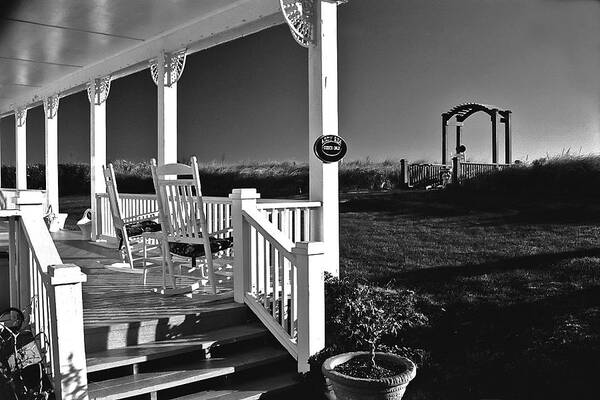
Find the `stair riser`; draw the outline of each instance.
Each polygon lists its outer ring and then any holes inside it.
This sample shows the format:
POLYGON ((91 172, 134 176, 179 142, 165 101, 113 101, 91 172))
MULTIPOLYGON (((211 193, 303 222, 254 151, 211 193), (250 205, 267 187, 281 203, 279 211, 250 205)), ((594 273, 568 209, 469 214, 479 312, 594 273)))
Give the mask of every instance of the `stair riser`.
POLYGON ((232 326, 243 323, 252 318, 246 308, 233 308, 219 311, 160 319, 155 320, 108 326, 85 328, 85 337, 86 352, 89 353, 136 344, 147 343, 154 341, 177 337, 183 335, 189 335, 232 326))

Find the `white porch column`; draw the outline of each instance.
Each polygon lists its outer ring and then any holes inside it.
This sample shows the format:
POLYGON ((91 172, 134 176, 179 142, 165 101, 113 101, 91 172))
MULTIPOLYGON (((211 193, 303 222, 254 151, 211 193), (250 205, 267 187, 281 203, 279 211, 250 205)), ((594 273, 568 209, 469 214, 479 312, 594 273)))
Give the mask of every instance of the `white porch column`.
POLYGON ((27 189, 27 177, 26 142, 26 126, 27 108, 21 108, 16 110, 15 111, 15 142, 16 188, 19 189, 27 189))
POLYGON ((106 164, 106 102, 110 89, 110 76, 96 79, 88 85, 87 91, 90 104, 90 193, 91 197, 90 199, 93 219, 92 224, 92 239, 95 240, 97 236, 97 226, 96 222, 97 214, 97 204, 95 200, 96 193, 104 193, 106 189, 105 186, 102 167, 106 164))
POLYGON ((156 60, 152 60, 150 64, 152 77, 157 87, 157 99, 158 165, 177 162, 177 81, 179 80, 185 64, 186 50, 182 50, 174 53, 165 53, 163 50, 156 60), (158 79, 161 75, 165 79, 158 79), (158 62, 158 60, 164 60, 164 62, 158 62))
POLYGON ((45 116, 45 185, 48 204, 51 208, 53 213, 59 214, 59 197, 58 174, 58 116, 57 116, 59 101, 58 94, 47 98, 43 101, 45 116))
POLYGON ((323 202, 321 212, 314 213, 311 220, 312 234, 311 241, 322 241, 325 245, 325 258, 324 262, 325 270, 335 276, 339 276, 339 228, 338 163, 324 163, 317 159, 313 152, 314 141, 321 135, 338 135, 338 89, 337 66, 337 2, 315 1, 314 16, 315 25, 314 44, 308 49, 309 77, 309 191, 310 200, 323 202))

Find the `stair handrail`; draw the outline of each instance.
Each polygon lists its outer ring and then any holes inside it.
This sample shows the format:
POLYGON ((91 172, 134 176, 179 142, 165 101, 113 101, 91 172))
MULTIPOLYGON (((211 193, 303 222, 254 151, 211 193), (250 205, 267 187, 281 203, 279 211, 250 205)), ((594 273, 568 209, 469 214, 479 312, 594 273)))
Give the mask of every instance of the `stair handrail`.
POLYGON ((86 277, 78 266, 63 263, 43 219, 43 200, 37 200, 28 195, 16 199, 17 210, 4 210, 0 216, 9 220, 9 253, 10 299, 11 305, 23 309, 31 305, 30 320, 31 329, 34 334, 44 333, 48 339, 49 345, 47 352, 49 358, 56 399, 88 399, 87 386, 86 355, 84 341, 82 292, 82 283, 86 281, 86 277))
POLYGON ((257 206, 258 194, 255 189, 235 189, 231 195, 235 261, 234 270, 234 301, 247 304, 265 326, 297 361, 299 372, 304 373, 310 370, 308 359, 324 347, 325 338, 324 319, 324 244, 320 242, 312 242, 302 241, 294 242, 262 213, 257 206))

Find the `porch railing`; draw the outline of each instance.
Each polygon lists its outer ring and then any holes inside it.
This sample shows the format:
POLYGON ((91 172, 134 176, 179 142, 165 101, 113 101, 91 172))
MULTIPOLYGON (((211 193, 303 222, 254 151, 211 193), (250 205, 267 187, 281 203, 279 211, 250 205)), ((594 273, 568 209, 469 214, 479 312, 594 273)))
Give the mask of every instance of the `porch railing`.
MULTIPOLYGON (((225 197, 217 197, 203 196, 205 214, 207 219, 207 226, 210 231, 217 231, 231 226, 231 201, 225 197)), ((120 194, 120 200, 121 210, 124 218, 143 214, 147 214, 158 211, 158 207, 155 194, 120 194)), ((97 209, 98 214, 96 218, 97 234, 97 239, 106 240, 116 240, 116 235, 111 215, 107 193, 96 194, 97 209)))
POLYGON ((50 364, 50 374, 54 383, 57 399, 68 398, 87 399, 87 383, 83 320, 82 283, 87 279, 78 266, 63 264, 42 217, 42 201, 23 200, 26 196, 16 199, 15 204, 19 209, 0 209, 0 218, 9 220, 9 286, 11 306, 26 310, 29 315, 30 328, 34 335, 39 335, 50 364))
POLYGON ((258 195, 254 189, 237 189, 231 194, 234 235, 235 270, 234 283, 234 296, 236 301, 246 303, 268 329, 298 362, 298 372, 305 372, 309 371, 308 358, 324 347, 324 246, 322 242, 311 242, 303 240, 309 236, 307 231, 303 230, 302 221, 310 219, 308 209, 319 204, 311 204, 298 214, 291 203, 274 210, 286 210, 283 214, 284 218, 279 218, 279 211, 265 214, 261 204, 257 203, 258 195), (291 218, 291 224, 287 222, 287 218, 291 218), (285 229, 281 230, 281 220, 285 229))
MULTIPOLYGON (((310 237, 310 217, 311 211, 320 207, 320 203, 300 200, 287 200, 259 199, 256 207, 292 241, 308 241, 310 237)), ((209 231, 218 231, 231 226, 231 199, 224 197, 203 196, 204 207, 209 231)), ((152 213, 158 211, 155 194, 120 194, 121 208, 124 217, 131 217, 137 215, 152 213)), ((98 234, 97 239, 104 240, 117 240, 110 211, 110 206, 107 193, 101 193, 96 195, 98 215, 96 221, 98 234)))

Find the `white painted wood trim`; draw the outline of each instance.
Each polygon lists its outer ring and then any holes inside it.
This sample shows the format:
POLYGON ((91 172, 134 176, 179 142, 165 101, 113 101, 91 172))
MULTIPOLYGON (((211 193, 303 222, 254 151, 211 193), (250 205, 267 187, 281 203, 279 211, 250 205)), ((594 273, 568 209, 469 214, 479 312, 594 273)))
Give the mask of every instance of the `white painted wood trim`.
POLYGON ((59 197, 58 174, 58 113, 55 117, 50 119, 45 117, 45 180, 48 205, 52 208, 52 212, 57 215, 59 212, 59 197))
POLYGON ((187 48, 189 54, 193 53, 284 23, 278 0, 237 0, 214 12, 202 16, 187 24, 165 32, 144 42, 106 58, 101 61, 78 70, 41 88, 34 89, 26 94, 10 100, 0 106, 0 118, 13 113, 12 105, 27 105, 31 107, 41 104, 41 99, 57 94, 65 96, 82 90, 87 83, 100 76, 113 75, 113 80, 148 68, 148 60, 155 58, 162 51, 172 51, 187 48))
MULTIPOLYGON (((27 123, 25 122, 20 126, 16 121, 15 123, 15 154, 16 176, 16 189, 27 189, 27 178, 26 135, 26 127, 27 123)), ((15 121, 18 119, 15 116, 15 121)))
POLYGON ((292 253, 292 250, 295 244, 278 229, 262 214, 255 210, 245 209, 242 212, 244 218, 249 222, 252 227, 258 231, 261 235, 267 239, 272 246, 276 247, 283 256, 289 260, 294 261, 295 257, 292 253))
POLYGON ((251 293, 246 293, 244 297, 244 301, 255 314, 263 324, 297 361, 298 357, 298 353, 297 344, 291 339, 289 335, 284 329, 263 306, 258 300, 253 297, 251 293))
POLYGON ((326 164, 317 159, 313 152, 312 146, 317 138, 322 135, 338 135, 338 93, 337 48, 337 2, 319 1, 315 3, 316 41, 315 45, 309 48, 309 177, 309 197, 311 201, 318 201, 322 203, 322 208, 311 214, 311 239, 325 242, 326 246, 325 263, 327 271, 334 276, 339 276, 339 208, 338 185, 338 163, 332 163, 326 164))
POLYGON ((95 241, 98 233, 97 222, 99 217, 97 203, 95 200, 97 193, 103 193, 106 191, 104 177, 102 168, 106 163, 106 101, 99 105, 90 102, 90 189, 91 199, 90 204, 92 211, 92 237, 95 241))

